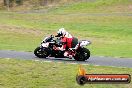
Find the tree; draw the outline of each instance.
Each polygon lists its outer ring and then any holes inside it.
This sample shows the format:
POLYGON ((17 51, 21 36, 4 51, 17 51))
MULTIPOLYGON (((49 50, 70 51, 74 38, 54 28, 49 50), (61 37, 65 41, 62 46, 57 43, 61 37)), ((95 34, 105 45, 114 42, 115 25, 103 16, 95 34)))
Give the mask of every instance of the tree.
POLYGON ((6 0, 3 1, 5 6, 7 5, 6 0))
POLYGON ((44 6, 47 5, 48 1, 49 0, 40 0, 40 5, 44 6))
POLYGON ((10 0, 4 0, 4 5, 7 6, 8 11, 9 11, 10 5, 10 0))
POLYGON ((4 0, 4 5, 7 6, 12 7, 13 5, 14 0, 4 0))
POLYGON ((21 5, 23 2, 23 0, 15 0, 15 2, 17 5, 21 5))
POLYGON ((21 5, 23 1, 24 0, 3 0, 5 6, 6 6, 9 12, 10 8, 11 7, 12 7, 15 2, 17 5, 21 5))

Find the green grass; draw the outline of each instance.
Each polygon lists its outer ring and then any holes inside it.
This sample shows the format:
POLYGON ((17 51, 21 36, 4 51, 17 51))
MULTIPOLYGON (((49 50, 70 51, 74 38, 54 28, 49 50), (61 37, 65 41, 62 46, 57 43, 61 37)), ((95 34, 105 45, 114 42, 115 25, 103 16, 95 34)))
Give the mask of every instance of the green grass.
POLYGON ((107 12, 108 13, 115 12, 119 11, 117 12, 131 12, 129 9, 129 4, 131 7, 132 1, 130 0, 95 0, 97 1, 89 2, 90 1, 84 2, 78 2, 70 4, 65 4, 67 5, 62 6, 59 8, 53 8, 52 12, 56 13, 57 14, 67 14, 72 13, 70 14, 75 13, 92 13, 90 12, 94 13, 98 13, 103 12, 103 13, 107 12))
MULTIPOLYGON (((87 88, 118 88, 116 87, 123 88, 131 88, 132 84, 102 84, 87 84, 83 86, 81 86, 77 84, 75 79, 78 69, 79 65, 74 65, 66 63, 61 63, 53 62, 49 63, 42 61, 37 61, 37 62, 33 60, 25 60, 7 59, 0 59, 0 88, 63 88, 82 88, 80 87, 87 88)), ((130 68, 123 68, 113 67, 99 66, 87 65, 82 66, 84 67, 88 74, 131 74, 132 76, 132 69, 130 68)))
POLYGON ((132 45, 132 16, 126 15, 131 13, 131 1, 127 0, 111 0, 109 3, 108 0, 100 0, 96 2, 90 2, 84 3, 82 2, 60 7, 56 9, 52 9, 47 13, 35 13, 23 14, 12 12, 1 11, 0 14, 0 49, 14 50, 25 51, 33 51, 37 46, 43 38, 43 37, 47 35, 54 34, 59 28, 64 27, 72 34, 80 39, 87 39, 92 41, 92 43, 89 47, 92 54, 93 55, 102 56, 123 57, 132 57, 132 45), (119 11, 122 14, 127 14, 125 15, 118 15, 119 11), (105 14, 107 16, 99 15, 100 13, 105 14), (98 12, 94 11, 98 9, 98 12), (115 13, 111 13, 111 11, 113 12, 115 13), (102 10, 99 9, 101 8, 102 10), (107 9, 105 10, 102 9, 107 9), (106 14, 111 14, 109 15, 106 14))

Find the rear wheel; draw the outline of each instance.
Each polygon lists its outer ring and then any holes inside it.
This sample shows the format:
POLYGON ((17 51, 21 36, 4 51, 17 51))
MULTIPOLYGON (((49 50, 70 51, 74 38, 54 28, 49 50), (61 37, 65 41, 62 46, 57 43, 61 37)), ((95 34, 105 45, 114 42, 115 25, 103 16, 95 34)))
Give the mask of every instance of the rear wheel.
POLYGON ((74 58, 75 60, 80 61, 84 61, 88 59, 89 59, 90 55, 90 51, 86 48, 80 48, 77 52, 74 58))
POLYGON ((47 58, 45 57, 49 56, 49 54, 47 48, 41 49, 43 48, 37 47, 34 51, 35 56, 39 57, 40 58, 47 58))

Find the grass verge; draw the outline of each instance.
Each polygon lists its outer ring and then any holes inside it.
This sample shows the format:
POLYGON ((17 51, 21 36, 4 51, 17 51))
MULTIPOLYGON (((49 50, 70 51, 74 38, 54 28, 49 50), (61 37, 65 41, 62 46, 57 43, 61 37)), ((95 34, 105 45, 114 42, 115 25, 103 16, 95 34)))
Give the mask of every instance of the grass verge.
MULTIPOLYGON (((7 59, 2 59, 1 57, 0 62, 0 88, 63 88, 80 88, 83 86, 78 85, 76 82, 75 77, 77 73, 79 65, 76 64, 76 65, 65 63, 60 63, 52 62, 48 63, 43 61, 25 60, 7 59)), ((99 66, 87 65, 82 66, 86 69, 87 73, 92 74, 112 74, 110 73, 117 74, 131 74, 132 76, 132 69, 130 68, 121 68, 115 67, 99 66)), ((125 88, 131 88, 132 84, 131 83, 129 84, 89 84, 84 85, 83 88, 106 88, 104 87, 111 88, 118 88, 116 87, 125 88)))

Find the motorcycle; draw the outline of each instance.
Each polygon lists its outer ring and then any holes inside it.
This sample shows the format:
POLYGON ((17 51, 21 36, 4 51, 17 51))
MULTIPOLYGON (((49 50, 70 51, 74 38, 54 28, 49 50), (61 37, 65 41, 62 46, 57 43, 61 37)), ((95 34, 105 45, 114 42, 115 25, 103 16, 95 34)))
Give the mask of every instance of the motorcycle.
POLYGON ((59 58, 67 58, 71 59, 73 58, 78 61, 84 61, 88 59, 89 59, 90 55, 90 53, 89 49, 88 49, 84 47, 88 45, 91 44, 91 42, 86 40, 82 40, 76 43, 75 46, 75 47, 70 48, 64 51, 54 49, 56 48, 54 47, 62 47, 62 45, 66 43, 62 42, 60 38, 56 38, 55 40, 55 38, 52 34, 51 36, 44 38, 40 45, 40 46, 37 47, 34 51, 35 56, 39 57, 40 58, 52 57, 59 58))

